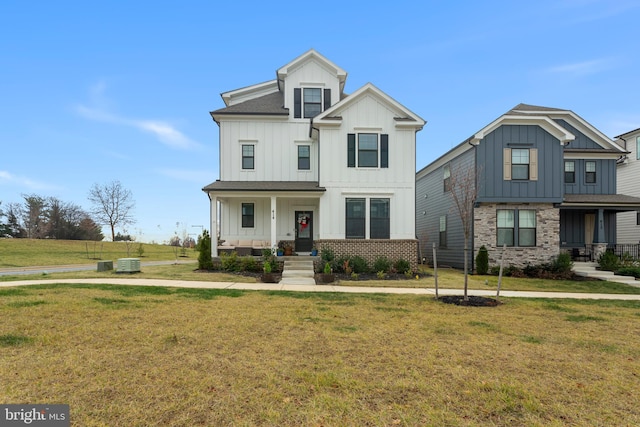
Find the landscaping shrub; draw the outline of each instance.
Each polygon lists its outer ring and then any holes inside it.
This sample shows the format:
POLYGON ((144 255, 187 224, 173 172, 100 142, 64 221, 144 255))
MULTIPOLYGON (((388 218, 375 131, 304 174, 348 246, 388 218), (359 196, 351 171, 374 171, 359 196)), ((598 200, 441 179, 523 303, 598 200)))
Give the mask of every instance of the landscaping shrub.
POLYGON ((207 230, 203 230, 201 238, 199 240, 198 268, 202 270, 212 270, 214 266, 211 255, 211 239, 207 230))
POLYGON ((226 271, 235 272, 241 271, 241 265, 240 260, 236 252, 232 250, 232 252, 228 254, 226 253, 222 253, 220 259, 221 259, 222 269, 226 271))
POLYGON ((394 264, 394 268, 397 272, 402 273, 404 273, 411 270, 410 262, 404 259, 398 259, 394 264))
POLYGON ((616 273, 620 275, 627 276, 632 276, 636 278, 640 278, 640 267, 621 267, 616 273))
POLYGON ((488 251, 484 245, 480 247, 480 248, 476 257, 476 270, 477 274, 484 275, 488 274, 489 268, 489 262, 488 251))
POLYGON ((359 256, 354 256, 350 258, 349 259, 349 266, 350 266, 353 273, 359 274, 366 273, 369 271, 369 267, 365 259, 359 256))
POLYGON ((601 270, 610 271, 616 271, 619 267, 620 261, 617 255, 613 252, 607 250, 599 257, 598 262, 601 270))
POLYGON ((324 261, 332 264, 335 259, 335 254, 332 249, 328 248, 324 248, 320 250, 321 259, 324 261))
POLYGON ((254 257, 249 255, 250 256, 246 256, 240 257, 240 271, 242 271, 255 272, 260 270, 260 266, 254 257))
POLYGON ((551 266, 551 271, 555 273, 567 273, 572 271, 573 266, 573 262, 570 254, 565 252, 566 253, 561 253, 552 261, 551 266))
POLYGON ((383 256, 379 256, 375 261, 373 265, 373 269, 376 273, 383 272, 383 273, 387 273, 391 270, 392 266, 392 262, 387 258, 383 256))

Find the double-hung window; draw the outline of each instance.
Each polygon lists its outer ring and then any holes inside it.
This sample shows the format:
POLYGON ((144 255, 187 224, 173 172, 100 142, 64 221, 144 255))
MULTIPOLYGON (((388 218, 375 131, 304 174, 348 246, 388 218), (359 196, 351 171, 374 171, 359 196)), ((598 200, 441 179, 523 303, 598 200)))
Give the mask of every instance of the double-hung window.
POLYGON ((440 216, 439 221, 439 246, 443 248, 447 248, 447 219, 446 215, 444 216, 440 216))
POLYGON ((444 168, 443 174, 444 192, 446 192, 450 191, 451 172, 450 165, 445 165, 444 168))
POLYGON ((497 210, 497 246, 501 247, 504 245, 510 246, 531 247, 536 246, 536 211, 524 209, 506 210, 497 210))
POLYGON ((512 158, 512 169, 511 178, 514 180, 529 180, 529 166, 530 164, 529 149, 517 149, 515 148, 511 150, 512 158))
POLYGON ((365 239, 366 200, 363 198, 346 198, 346 239, 365 239))
POLYGON ((370 239, 390 239, 390 199, 386 198, 370 198, 370 239))
POLYGON ((310 145, 298 145, 298 170, 310 170, 310 145))
POLYGON ((564 166, 564 179, 567 184, 571 183, 571 184, 575 183, 575 162, 573 161, 565 161, 564 166))
POLYGON ((331 89, 327 89, 309 87, 305 88, 294 88, 294 118, 312 118, 314 117, 331 106, 331 89))
POLYGON ((242 228, 254 228, 254 203, 242 203, 242 228))
POLYGON ((596 162, 594 161, 586 161, 585 164, 585 183, 592 184, 596 183, 596 162))
POLYGON ((388 134, 368 133, 359 133, 357 134, 347 134, 347 153, 348 167, 369 168, 389 168, 389 151, 388 134))
POLYGON ((242 145, 242 169, 246 170, 250 170, 254 169, 254 165, 255 159, 254 155, 255 145, 242 145))

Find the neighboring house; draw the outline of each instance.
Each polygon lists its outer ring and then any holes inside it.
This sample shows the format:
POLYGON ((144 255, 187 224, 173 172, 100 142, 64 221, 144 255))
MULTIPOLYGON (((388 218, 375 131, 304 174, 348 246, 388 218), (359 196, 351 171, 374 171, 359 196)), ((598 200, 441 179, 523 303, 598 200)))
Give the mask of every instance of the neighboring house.
POLYGON ((337 256, 361 255, 370 262, 380 255, 393 259, 403 258, 415 265, 418 258, 414 216, 415 196, 416 134, 426 122, 370 83, 348 95, 344 93, 347 73, 314 50, 310 50, 276 71, 276 79, 220 94, 226 106, 210 113, 219 127, 220 179, 202 188, 210 198, 211 230, 219 230, 219 236, 212 232, 212 256, 218 256, 218 239, 236 244, 263 241, 272 248, 284 241, 292 243, 296 252, 308 253, 314 247, 332 249, 337 256))
MULTIPOLYGON (((640 197, 640 128, 615 137, 615 140, 628 154, 619 160, 617 170, 617 191, 631 196, 640 197)), ((640 243, 640 211, 619 213, 617 217, 617 242, 621 244, 636 244, 640 243)))
POLYGON ((458 267, 463 266, 463 237, 460 218, 452 204, 448 183, 460 169, 473 168, 477 194, 473 211, 473 224, 469 257, 470 265, 482 244, 489 250, 491 266, 498 264, 502 246, 506 244, 505 265, 521 266, 548 262, 563 251, 592 259, 616 241, 616 214, 640 208, 640 199, 616 193, 616 161, 628 152, 572 111, 520 104, 417 173, 416 227, 424 255, 430 258, 432 244, 436 243, 438 263, 458 267))

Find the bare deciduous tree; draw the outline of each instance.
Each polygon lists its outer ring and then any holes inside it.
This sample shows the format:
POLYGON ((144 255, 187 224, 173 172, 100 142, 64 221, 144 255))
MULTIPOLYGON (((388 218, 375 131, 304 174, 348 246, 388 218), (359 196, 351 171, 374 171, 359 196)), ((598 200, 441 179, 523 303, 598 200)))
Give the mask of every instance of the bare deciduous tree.
POLYGON ((478 173, 472 165, 467 164, 465 165, 461 164, 451 169, 449 185, 449 192, 454 203, 454 210, 461 220, 464 237, 464 300, 468 301, 468 264, 469 258, 468 253, 472 227, 474 206, 478 193, 478 173))
POLYGON ((131 191, 125 189, 119 181, 113 181, 105 185, 94 184, 90 190, 88 198, 93 204, 92 214, 102 223, 109 226, 111 231, 112 241, 115 241, 115 227, 119 226, 123 226, 135 223, 132 213, 135 206, 131 191))

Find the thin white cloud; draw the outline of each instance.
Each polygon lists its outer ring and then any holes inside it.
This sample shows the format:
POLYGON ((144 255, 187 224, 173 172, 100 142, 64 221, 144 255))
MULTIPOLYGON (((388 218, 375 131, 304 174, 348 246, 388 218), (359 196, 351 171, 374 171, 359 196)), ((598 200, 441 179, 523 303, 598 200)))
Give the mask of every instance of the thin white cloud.
POLYGON ((91 104, 96 105, 95 107, 88 106, 81 104, 75 106, 76 113, 87 119, 102 122, 131 127, 143 132, 154 135, 158 140, 169 148, 183 150, 198 150, 202 148, 200 144, 190 139, 170 123, 162 120, 142 119, 133 119, 120 116, 110 112, 105 101, 104 93, 106 90, 106 84, 101 81, 90 88, 90 92, 91 104))
POLYGON ((567 63, 550 67, 546 71, 551 73, 571 75, 574 76, 580 76, 594 74, 598 73, 611 68, 614 62, 610 59, 596 59, 587 61, 571 63, 567 63))
POLYGON ((204 186, 214 180, 215 178, 211 171, 199 170, 171 169, 161 169, 157 172, 167 177, 178 180, 196 183, 204 186))
POLYGON ((52 185, 48 183, 37 181, 24 176, 16 175, 4 170, 0 170, 0 185, 9 184, 13 186, 18 186, 30 190, 56 190, 60 189, 59 187, 52 185))

